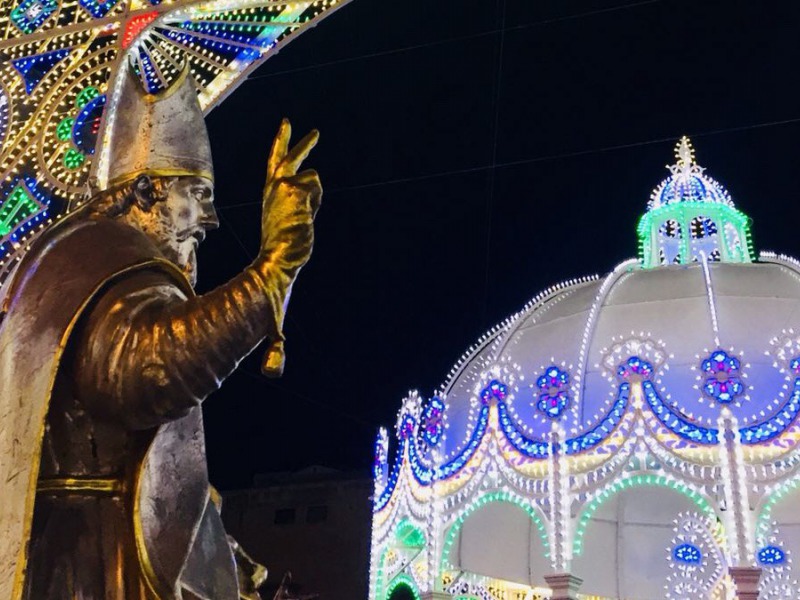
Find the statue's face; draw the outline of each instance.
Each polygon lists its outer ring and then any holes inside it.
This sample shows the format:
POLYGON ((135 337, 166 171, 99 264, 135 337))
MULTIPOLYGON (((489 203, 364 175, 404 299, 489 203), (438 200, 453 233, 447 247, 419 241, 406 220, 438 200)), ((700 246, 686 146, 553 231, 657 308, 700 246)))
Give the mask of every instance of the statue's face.
POLYGON ((205 237, 205 231, 219 226, 219 220, 213 205, 213 183, 206 178, 198 176, 177 177, 170 186, 166 201, 157 205, 162 217, 162 249, 170 260, 180 267, 193 286, 196 284, 197 271, 196 249, 205 237))

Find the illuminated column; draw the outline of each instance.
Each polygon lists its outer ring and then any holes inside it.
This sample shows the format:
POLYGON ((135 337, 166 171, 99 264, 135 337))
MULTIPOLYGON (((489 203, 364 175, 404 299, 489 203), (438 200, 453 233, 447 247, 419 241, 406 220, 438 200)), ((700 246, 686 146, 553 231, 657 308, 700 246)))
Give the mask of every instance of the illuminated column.
POLYGON ((759 585, 762 569, 754 567, 729 567, 729 573, 735 585, 738 600, 758 600, 759 596, 759 585))
POLYGON ((433 454, 434 475, 431 483, 430 508, 428 512, 426 533, 427 569, 425 587, 423 591, 423 599, 451 597, 447 595, 443 596, 429 594, 441 594, 442 580, 440 570, 440 563, 439 559, 443 542, 442 538, 444 534, 442 524, 444 517, 442 503, 440 497, 438 479, 442 456, 438 449, 433 449, 433 454))
POLYGON ((732 564, 729 568, 729 573, 735 584, 739 600, 758 600, 758 584, 761 574, 761 569, 753 566, 754 548, 753 542, 754 538, 749 505, 747 481, 739 429, 737 420, 728 408, 723 408, 719 420, 720 441, 721 445, 720 452, 724 492, 727 511, 726 525, 729 550, 732 564))
POLYGON ((545 575, 544 578, 548 586, 552 589, 552 594, 549 600, 577 600, 577 592, 583 580, 569 573, 560 573, 558 574, 545 575))
POLYGON ((583 580, 570 573, 572 550, 570 508, 571 503, 568 465, 563 456, 563 446, 564 432, 557 422, 554 422, 550 433, 549 484, 551 516, 551 558, 554 574, 544 576, 545 580, 552 591, 551 600, 577 600, 577 591, 583 580))

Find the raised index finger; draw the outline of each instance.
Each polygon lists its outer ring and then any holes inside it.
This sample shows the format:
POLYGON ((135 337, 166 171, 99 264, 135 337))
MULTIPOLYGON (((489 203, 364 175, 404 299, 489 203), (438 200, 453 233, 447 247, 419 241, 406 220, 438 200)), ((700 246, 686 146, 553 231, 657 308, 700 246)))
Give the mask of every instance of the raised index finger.
POLYGON ((284 177, 296 174, 303 161, 307 158, 310 152, 315 146, 319 139, 319 130, 312 130, 293 147, 286 155, 283 162, 280 166, 280 171, 279 176, 284 177))
POLYGON ((277 169, 286 156, 291 135, 291 125, 288 119, 284 118, 282 121, 277 134, 274 140, 269 156, 267 173, 269 178, 275 176, 277 169))

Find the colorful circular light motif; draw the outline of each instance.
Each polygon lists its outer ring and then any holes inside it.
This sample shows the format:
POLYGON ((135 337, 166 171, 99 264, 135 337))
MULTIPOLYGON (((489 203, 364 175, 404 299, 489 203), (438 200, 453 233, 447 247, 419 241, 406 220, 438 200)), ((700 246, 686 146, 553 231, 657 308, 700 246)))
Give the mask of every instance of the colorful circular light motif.
POLYGON ((508 394, 508 390, 507 385, 497 380, 492 380, 487 387, 484 388, 481 392, 481 400, 484 405, 488 405, 493 400, 501 401, 505 400, 508 394))
POLYGON ((757 556, 759 563, 766 566, 773 566, 785 563, 786 559, 786 554, 780 547, 772 545, 771 546, 767 546, 758 551, 757 556))
POLYGON ((622 364, 617 368, 617 374, 620 379, 630 382, 640 382, 648 379, 652 376, 653 370, 653 366, 648 362, 635 356, 631 356, 622 364))
POLYGON ((558 418, 567 406, 569 401, 569 396, 566 390, 569 380, 568 374, 553 364, 545 370, 545 374, 539 377, 536 384, 541 392, 538 397, 537 408, 549 418, 558 418))
POLYGON ((430 446, 434 446, 438 444, 441 438, 444 429, 443 418, 445 405, 440 398, 434 396, 424 410, 422 418, 422 436, 424 441, 430 446))
POLYGON ((723 350, 717 350, 701 363, 701 369, 706 377, 703 386, 703 390, 706 395, 721 403, 726 404, 731 402, 736 398, 744 393, 744 387, 740 374, 740 361, 723 350))
POLYGON ((677 546, 673 549, 673 558, 678 562, 686 564, 700 564, 702 560, 702 551, 696 546, 689 543, 684 543, 677 546))

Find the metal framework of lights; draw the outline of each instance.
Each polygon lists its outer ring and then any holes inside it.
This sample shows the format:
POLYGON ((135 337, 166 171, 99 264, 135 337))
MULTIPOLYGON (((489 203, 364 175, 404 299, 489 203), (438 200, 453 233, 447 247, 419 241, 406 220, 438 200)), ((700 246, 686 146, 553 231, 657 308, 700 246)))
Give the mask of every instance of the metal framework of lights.
MULTIPOLYGON (((388 432, 382 429, 376 442, 370 590, 370 600, 389 600, 394 581, 413 581, 420 594, 469 599, 546 597, 548 591, 460 570, 453 552, 463 527, 474 513, 490 503, 513 504, 528 517, 540 554, 549 560, 553 572, 568 572, 574 559, 583 556, 586 537, 599 507, 625 490, 648 487, 682 495, 694 508, 676 519, 673 541, 663 556, 670 569, 665 598, 727 598, 736 592, 729 568, 753 566, 762 569, 761 597, 767 600, 800 596, 800 587, 791 572, 791 559, 773 520, 775 506, 800 487, 800 334, 789 328, 756 353, 770 357, 779 389, 754 391, 746 382, 751 366, 744 351, 721 346, 712 268, 714 262, 752 262, 748 218, 734 209, 727 191, 697 168, 688 139, 680 141, 672 178, 688 177, 681 185, 659 185, 648 208, 655 221, 687 211, 735 225, 744 254, 712 253, 704 246, 695 254, 705 283, 713 345, 697 353, 694 390, 670 389, 661 376, 670 366, 669 347, 644 332, 618 333, 603 350, 599 368, 610 384, 607 399, 584 398, 589 355, 602 308, 618 283, 634 272, 659 266, 644 256, 623 262, 604 279, 573 280, 551 288, 480 339, 453 367, 445 384, 427 400, 414 390, 403 401, 396 425, 397 448, 391 465, 388 432), (557 361, 523 369, 506 352, 519 323, 528 327, 589 284, 596 292, 587 312, 575 365, 557 361), (398 531, 409 527, 426 538, 407 564, 387 561, 398 548, 398 531), (702 414, 693 414, 669 392, 681 397, 688 393, 706 408, 702 414), (459 394, 458 430, 453 426, 449 396, 459 394), (589 400, 594 412, 578 420, 578 406, 589 400), (580 424, 567 430, 565 422, 580 424)), ((759 260, 781 265, 800 277, 800 261, 764 252, 759 260)))
POLYGON ((76 208, 104 184, 107 171, 108 123, 114 119, 122 68, 133 68, 147 91, 157 94, 168 89, 185 67, 198 83, 200 104, 207 113, 237 87, 251 71, 278 50, 350 0, 14 0, 10 9, 0 15, 0 49, 7 58, 0 66, 0 197, 6 199, 15 180, 32 177, 44 201, 35 227, 18 228, 0 236, 0 289, 26 250, 33 236, 49 223, 76 208))

